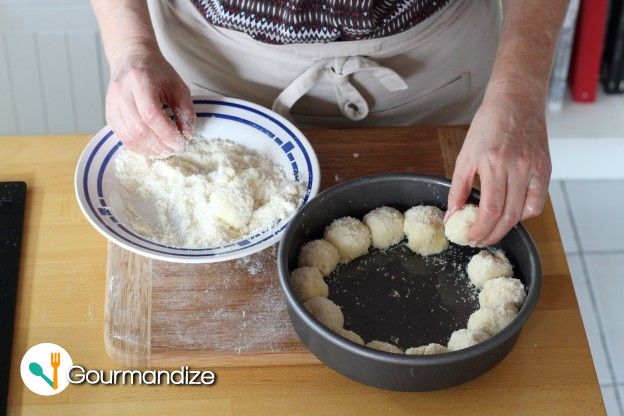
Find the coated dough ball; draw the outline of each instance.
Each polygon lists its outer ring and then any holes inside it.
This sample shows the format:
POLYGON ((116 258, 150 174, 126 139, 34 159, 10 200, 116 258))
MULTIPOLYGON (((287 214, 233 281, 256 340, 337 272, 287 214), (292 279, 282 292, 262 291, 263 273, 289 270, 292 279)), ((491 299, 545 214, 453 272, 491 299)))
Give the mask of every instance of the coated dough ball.
POLYGON ((346 339, 360 345, 365 345, 364 340, 356 333, 352 331, 344 329, 345 328, 339 328, 335 330, 337 334, 346 339))
POLYGON ((494 254, 488 250, 482 250, 471 258, 467 266, 467 274, 473 284, 478 288, 482 288, 485 282, 492 279, 506 276, 513 277, 514 274, 512 266, 502 250, 499 250, 494 254))
POLYGON ((446 347, 436 343, 430 343, 430 344, 423 346, 408 348, 405 352, 406 355, 432 355, 444 353, 450 351, 446 347))
POLYGON ((403 215, 396 209, 388 206, 384 206, 375 209, 366 214, 363 219, 363 223, 370 229, 373 247, 381 249, 385 249, 400 242, 403 238, 403 215))
POLYGON ((486 332, 479 330, 473 330, 464 328, 453 332, 448 343, 448 350, 455 351, 470 347, 484 341, 490 337, 486 332))
POLYGON ((526 297, 526 293, 522 282, 518 279, 510 277, 500 277, 488 281, 484 284, 483 288, 479 294, 479 302, 481 307, 489 307, 498 304, 515 306, 517 309, 521 307, 526 297))
POLYGON ((445 227, 445 233, 447 238, 453 243, 464 246, 469 245, 467 237, 469 230, 476 220, 477 214, 477 206, 470 204, 466 204, 463 209, 455 212, 447 221, 445 227))
POLYGON ((499 332, 511 322, 512 322, 517 315, 518 310, 515 306, 498 304, 489 307, 481 308, 470 315, 467 325, 467 328, 471 330, 480 330, 487 333, 491 336, 493 336, 499 332))
POLYGON ((404 353, 401 349, 394 345, 389 343, 376 340, 374 340, 366 344, 366 347, 382 351, 399 354, 403 354, 404 353))
POLYGON ((319 270, 315 267, 309 267, 305 266, 294 270, 291 273, 291 283, 294 291, 298 299, 302 302, 315 297, 327 297, 329 294, 329 290, 319 270))
POLYGON ((311 241, 304 245, 300 250, 298 258, 298 265, 301 267, 306 266, 315 267, 320 271, 323 276, 326 276, 334 270, 339 261, 339 257, 337 249, 332 244, 325 240, 320 239, 311 241))
POLYGON ((315 297, 304 302, 304 306, 311 315, 324 325, 330 329, 335 330, 344 326, 344 317, 341 311, 340 307, 326 297, 315 297))
POLYGON ((211 194, 209 199, 211 208, 217 218, 238 231, 248 225, 251 220, 254 210, 254 201, 252 193, 248 190, 241 186, 233 186, 226 188, 219 188, 211 194))
POLYGON ((324 238, 336 247, 338 251, 339 257, 342 262, 347 262, 366 254, 371 244, 371 233, 367 226, 357 219, 350 217, 345 217, 334 220, 325 230, 324 238))
POLYGON ((407 246, 413 251, 423 256, 427 256, 433 254, 437 254, 445 250, 448 246, 448 241, 444 233, 443 212, 438 208, 434 206, 415 206, 405 212, 404 231, 408 240, 407 246))

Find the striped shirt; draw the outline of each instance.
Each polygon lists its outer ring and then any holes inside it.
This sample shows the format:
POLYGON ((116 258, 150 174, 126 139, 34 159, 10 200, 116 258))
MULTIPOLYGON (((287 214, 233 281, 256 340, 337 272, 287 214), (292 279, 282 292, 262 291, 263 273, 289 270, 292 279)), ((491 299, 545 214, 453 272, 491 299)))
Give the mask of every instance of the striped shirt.
POLYGON ((272 44, 317 43, 378 38, 395 34, 406 30, 418 24, 451 2, 453 0, 192 0, 195 6, 206 19, 214 25, 242 32, 259 41, 272 44))

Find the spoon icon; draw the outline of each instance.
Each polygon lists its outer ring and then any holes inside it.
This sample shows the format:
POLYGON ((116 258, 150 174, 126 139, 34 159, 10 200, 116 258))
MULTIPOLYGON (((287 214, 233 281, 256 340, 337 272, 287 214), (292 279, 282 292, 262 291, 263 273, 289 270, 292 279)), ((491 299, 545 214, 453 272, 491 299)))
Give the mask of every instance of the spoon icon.
POLYGON ((53 381, 44 374, 42 368, 39 364, 35 362, 31 362, 29 365, 29 369, 32 374, 39 377, 43 378, 45 382, 51 386, 49 387, 53 387, 53 381))

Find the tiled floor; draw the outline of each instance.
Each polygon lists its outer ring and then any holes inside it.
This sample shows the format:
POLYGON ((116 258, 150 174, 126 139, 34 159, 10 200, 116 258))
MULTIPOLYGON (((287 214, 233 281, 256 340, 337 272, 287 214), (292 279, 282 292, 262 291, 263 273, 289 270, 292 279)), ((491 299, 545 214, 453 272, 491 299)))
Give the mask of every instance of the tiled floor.
POLYGON ((609 416, 624 416, 624 311, 622 305, 624 298, 624 181, 552 181, 550 188, 550 193, 571 272, 582 315, 607 412, 609 416))

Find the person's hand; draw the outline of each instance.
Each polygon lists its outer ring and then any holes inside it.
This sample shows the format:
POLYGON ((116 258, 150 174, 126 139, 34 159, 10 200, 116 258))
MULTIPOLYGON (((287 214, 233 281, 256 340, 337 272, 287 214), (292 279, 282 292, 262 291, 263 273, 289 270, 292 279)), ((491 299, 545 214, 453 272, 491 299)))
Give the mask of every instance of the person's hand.
POLYGON ((137 45, 128 45, 111 60, 111 78, 106 99, 106 118, 107 122, 128 148, 148 156, 159 157, 166 157, 185 149, 187 141, 191 136, 195 120, 195 115, 189 90, 180 77, 155 46, 137 45), (175 116, 175 123, 168 118, 162 108, 163 103, 172 108, 175 116))
POLYGON ((548 147, 544 103, 539 97, 531 97, 524 89, 506 87, 502 89, 490 88, 481 106, 475 116, 457 159, 448 200, 448 208, 445 220, 465 205, 476 175, 480 176, 481 194, 476 222, 469 231, 468 240, 475 246, 486 246, 499 242, 519 221, 539 215, 542 211, 546 200, 551 171, 551 164, 548 147))

